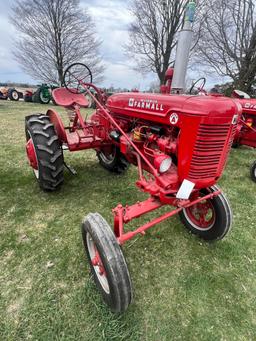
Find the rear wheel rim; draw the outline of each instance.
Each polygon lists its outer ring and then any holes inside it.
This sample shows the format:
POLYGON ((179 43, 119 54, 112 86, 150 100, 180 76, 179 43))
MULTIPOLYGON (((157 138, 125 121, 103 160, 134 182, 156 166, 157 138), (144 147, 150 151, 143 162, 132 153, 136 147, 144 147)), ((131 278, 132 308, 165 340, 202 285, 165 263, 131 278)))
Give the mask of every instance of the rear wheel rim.
POLYGON ((201 231, 207 231, 211 229, 214 225, 216 220, 216 216, 214 207, 212 203, 209 199, 208 199, 183 210, 183 212, 187 220, 193 227, 194 228, 201 231))
POLYGON ((96 246, 90 234, 88 232, 86 236, 86 241, 89 254, 91 263, 94 269, 94 271, 101 286, 105 293, 109 295, 110 291, 108 280, 106 274, 105 268, 104 267, 100 256, 96 246))
POLYGON ((30 165, 33 170, 34 174, 37 179, 39 179, 39 178, 38 161, 36 153, 36 151, 33 140, 31 136, 31 134, 28 130, 29 139, 27 143, 30 143, 33 149, 35 160, 36 158, 37 169, 33 167, 31 161, 28 151, 28 148, 27 151, 27 155, 30 165))
POLYGON ((16 100, 20 97, 19 96, 17 92, 15 90, 12 94, 13 99, 16 100))
POLYGON ((45 103, 48 102, 49 98, 44 96, 44 94, 42 90, 40 93, 40 97, 41 101, 45 103))

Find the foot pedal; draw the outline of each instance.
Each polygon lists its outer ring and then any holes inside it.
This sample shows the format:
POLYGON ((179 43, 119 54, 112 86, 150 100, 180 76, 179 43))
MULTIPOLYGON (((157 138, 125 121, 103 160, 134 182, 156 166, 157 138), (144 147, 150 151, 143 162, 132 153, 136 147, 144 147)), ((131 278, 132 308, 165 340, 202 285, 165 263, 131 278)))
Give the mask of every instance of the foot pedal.
POLYGON ((72 175, 76 175, 77 173, 77 171, 69 165, 64 162, 64 165, 72 175))

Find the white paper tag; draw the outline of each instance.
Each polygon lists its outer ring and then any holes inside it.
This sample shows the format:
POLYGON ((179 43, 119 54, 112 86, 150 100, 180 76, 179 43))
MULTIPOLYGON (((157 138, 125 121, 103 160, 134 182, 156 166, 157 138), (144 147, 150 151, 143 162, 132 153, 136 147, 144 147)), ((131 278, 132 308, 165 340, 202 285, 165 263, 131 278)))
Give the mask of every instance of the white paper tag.
POLYGON ((176 198, 181 199, 188 199, 195 185, 196 184, 188 180, 184 179, 177 193, 176 198))

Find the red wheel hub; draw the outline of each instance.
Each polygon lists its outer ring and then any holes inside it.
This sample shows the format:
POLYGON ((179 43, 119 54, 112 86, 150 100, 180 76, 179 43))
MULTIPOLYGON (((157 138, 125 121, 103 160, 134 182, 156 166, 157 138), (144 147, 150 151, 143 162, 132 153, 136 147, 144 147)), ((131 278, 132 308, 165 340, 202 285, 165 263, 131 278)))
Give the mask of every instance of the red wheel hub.
POLYGON ((215 218, 215 211, 213 206, 210 200, 207 200, 200 202, 186 209, 186 212, 188 216, 192 223, 200 228, 204 229, 208 229, 214 224, 215 218))
POLYGON ((31 138, 27 141, 26 148, 27 155, 29 162, 30 166, 34 169, 38 170, 38 164, 35 149, 32 139, 31 138))
POLYGON ((95 256, 92 260, 92 265, 95 266, 93 267, 98 266, 99 270, 99 273, 102 277, 102 275, 106 276, 106 272, 102 262, 99 254, 95 246, 95 256))

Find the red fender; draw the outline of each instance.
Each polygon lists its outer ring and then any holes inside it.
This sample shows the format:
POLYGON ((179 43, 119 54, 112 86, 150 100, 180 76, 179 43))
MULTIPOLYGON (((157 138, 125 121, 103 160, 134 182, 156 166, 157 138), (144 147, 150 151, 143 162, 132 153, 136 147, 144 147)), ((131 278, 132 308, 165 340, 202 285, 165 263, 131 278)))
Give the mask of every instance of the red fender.
POLYGON ((67 135, 64 126, 60 117, 58 113, 55 111, 51 109, 49 109, 46 114, 47 115, 50 117, 50 121, 51 121, 55 128, 56 134, 57 132, 58 137, 62 143, 67 143, 67 135))

